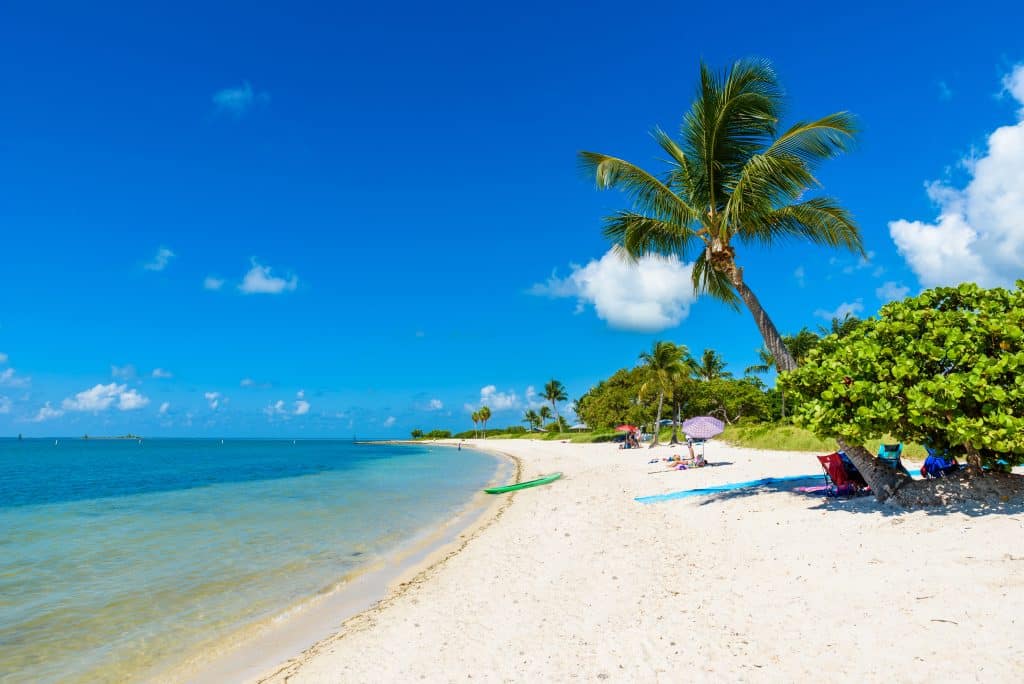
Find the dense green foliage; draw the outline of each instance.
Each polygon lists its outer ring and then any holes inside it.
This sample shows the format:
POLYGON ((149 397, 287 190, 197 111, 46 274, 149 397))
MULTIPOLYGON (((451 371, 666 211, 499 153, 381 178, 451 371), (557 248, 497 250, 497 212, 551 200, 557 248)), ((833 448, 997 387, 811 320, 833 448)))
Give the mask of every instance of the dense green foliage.
POLYGON ((977 453, 984 464, 997 467, 999 459, 1012 464, 1024 463, 1024 291, 1024 281, 1018 281, 1016 289, 984 289, 972 284, 928 290, 918 296, 884 305, 877 318, 861 322, 843 337, 833 334, 821 341, 797 370, 780 376, 780 386, 800 399, 796 420, 821 437, 840 437, 852 444, 862 444, 888 433, 905 442, 917 442, 961 454, 977 453))
MULTIPOLYGON (((736 380, 724 378, 700 382, 684 377, 678 377, 672 393, 674 406, 678 403, 680 415, 684 418, 700 415, 715 415, 727 422, 734 422, 740 419, 766 420, 771 418, 769 395, 760 389, 756 380, 748 378, 736 380)), ((650 424, 655 420, 657 405, 638 401, 648 377, 647 368, 640 367, 631 369, 621 369, 607 379, 600 382, 577 401, 577 413, 586 424, 595 429, 610 429, 623 422, 637 425, 650 424)))
POLYGON ((447 439, 452 437, 451 431, 438 429, 432 430, 426 433, 418 429, 411 430, 411 435, 413 439, 447 439))

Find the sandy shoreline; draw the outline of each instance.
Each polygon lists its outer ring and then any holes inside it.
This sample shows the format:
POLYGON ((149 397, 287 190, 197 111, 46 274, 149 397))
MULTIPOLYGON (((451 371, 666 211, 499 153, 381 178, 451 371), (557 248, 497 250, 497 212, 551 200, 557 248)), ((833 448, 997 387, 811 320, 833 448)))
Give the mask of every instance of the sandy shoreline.
POLYGON ((555 484, 504 496, 500 510, 462 536, 458 547, 431 561, 376 606, 346 621, 335 634, 259 678, 259 682, 487 681, 560 681, 579 678, 629 681, 837 679, 854 676, 875 681, 1018 680, 1024 668, 1019 642, 1024 604, 1024 510, 973 517, 961 512, 925 511, 906 513, 878 506, 873 499, 829 500, 793 493, 791 484, 641 506, 634 497, 760 478, 814 473, 818 465, 812 454, 747 450, 710 442, 706 457, 718 467, 666 472, 648 459, 670 453, 669 449, 621 451, 609 445, 489 439, 472 445, 519 458, 524 480, 560 469, 566 475, 555 484))
MULTIPOLYGON (((343 621, 377 605, 381 600, 400 594, 404 586, 430 567, 461 548, 477 531, 498 517, 505 503, 480 491, 441 524, 424 528, 422 532, 382 556, 374 558, 339 580, 335 586, 318 595, 309 597, 271 620, 250 625, 197 651, 191 658, 153 672, 145 680, 155 682, 190 682, 194 684, 219 684, 226 681, 254 681, 310 646, 336 633, 343 621)), ((488 449, 474 449, 496 459, 498 464, 488 486, 517 480, 521 463, 514 457, 488 449)))

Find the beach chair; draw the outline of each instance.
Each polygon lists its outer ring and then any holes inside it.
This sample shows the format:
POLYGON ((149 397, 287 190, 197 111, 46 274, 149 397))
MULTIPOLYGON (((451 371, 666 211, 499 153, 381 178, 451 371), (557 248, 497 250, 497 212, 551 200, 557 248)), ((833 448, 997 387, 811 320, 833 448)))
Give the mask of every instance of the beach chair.
POLYGON ((901 457, 903 449, 903 444, 899 443, 894 445, 886 444, 880 445, 877 457, 885 463, 896 470, 909 474, 905 467, 901 461, 901 457))
POLYGON ((921 475, 925 478, 935 478, 944 477, 960 470, 960 465, 956 462, 955 457, 949 454, 948 450, 941 450, 925 446, 928 455, 921 469, 921 475))
POLYGON ((868 486, 862 475, 854 468, 852 462, 848 470, 848 459, 844 459, 845 455, 837 452, 832 454, 817 457, 823 468, 825 475, 827 488, 825 492, 827 496, 849 496, 868 492, 868 486))

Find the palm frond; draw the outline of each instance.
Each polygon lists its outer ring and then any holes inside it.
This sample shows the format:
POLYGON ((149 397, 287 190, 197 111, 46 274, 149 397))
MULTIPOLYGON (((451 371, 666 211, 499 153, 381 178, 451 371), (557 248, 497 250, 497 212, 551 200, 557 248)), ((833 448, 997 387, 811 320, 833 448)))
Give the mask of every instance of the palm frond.
POLYGON ((618 246, 624 255, 634 260, 645 255, 654 254, 685 256, 691 243, 695 238, 694 232, 687 225, 679 225, 631 212, 622 211, 605 218, 604 236, 618 246))
POLYGON ((696 216, 696 212, 681 198, 659 179, 643 169, 622 159, 592 152, 582 151, 579 155, 580 166, 589 175, 595 177, 599 189, 619 188, 631 197, 636 211, 667 221, 683 224, 692 222, 696 216))
POLYGON ((748 243, 771 244, 786 238, 794 238, 833 248, 843 247, 861 255, 865 254, 859 230, 851 214, 830 197, 817 197, 806 201, 781 207, 763 216, 760 221, 744 225, 738 234, 741 240, 748 243))

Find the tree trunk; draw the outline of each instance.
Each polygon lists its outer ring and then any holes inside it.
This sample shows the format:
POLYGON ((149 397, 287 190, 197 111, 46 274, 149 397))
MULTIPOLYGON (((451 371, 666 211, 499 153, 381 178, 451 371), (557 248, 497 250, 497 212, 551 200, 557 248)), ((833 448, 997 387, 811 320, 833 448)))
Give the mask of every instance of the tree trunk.
POLYGON ((680 404, 677 402, 675 406, 676 410, 673 422, 673 426, 672 435, 670 441, 670 446, 679 444, 678 437, 678 431, 680 420, 680 404))
POLYGON ((651 448, 657 446, 659 441, 660 423, 663 405, 664 391, 659 392, 659 399, 656 419, 653 431, 653 436, 652 441, 648 448, 651 448))
POLYGON ((785 417, 785 395, 784 391, 780 389, 781 403, 781 417, 784 421, 785 417))
POLYGON ((725 274, 733 285, 751 313, 768 349, 774 358, 776 367, 779 372, 795 370, 797 364, 786 347, 778 330, 765 311, 754 293, 744 284, 742 268, 736 266, 733 247, 715 240, 716 244, 707 248, 707 257, 713 268, 725 274))
POLYGON ((551 401, 554 413, 555 413, 555 423, 557 427, 559 433, 561 433, 561 426, 560 417, 558 412, 556 403, 553 398, 551 401))
POLYGON ((794 370, 798 366, 786 347, 778 330, 765 311, 756 296, 742 280, 741 269, 735 269, 739 274, 737 281, 734 281, 734 285, 753 316, 766 345, 776 360, 776 366, 779 372, 794 370))
POLYGON ((850 459, 864 478, 879 502, 885 502, 912 480, 907 473, 896 470, 873 455, 860 445, 849 445, 840 437, 837 441, 841 449, 850 459))

